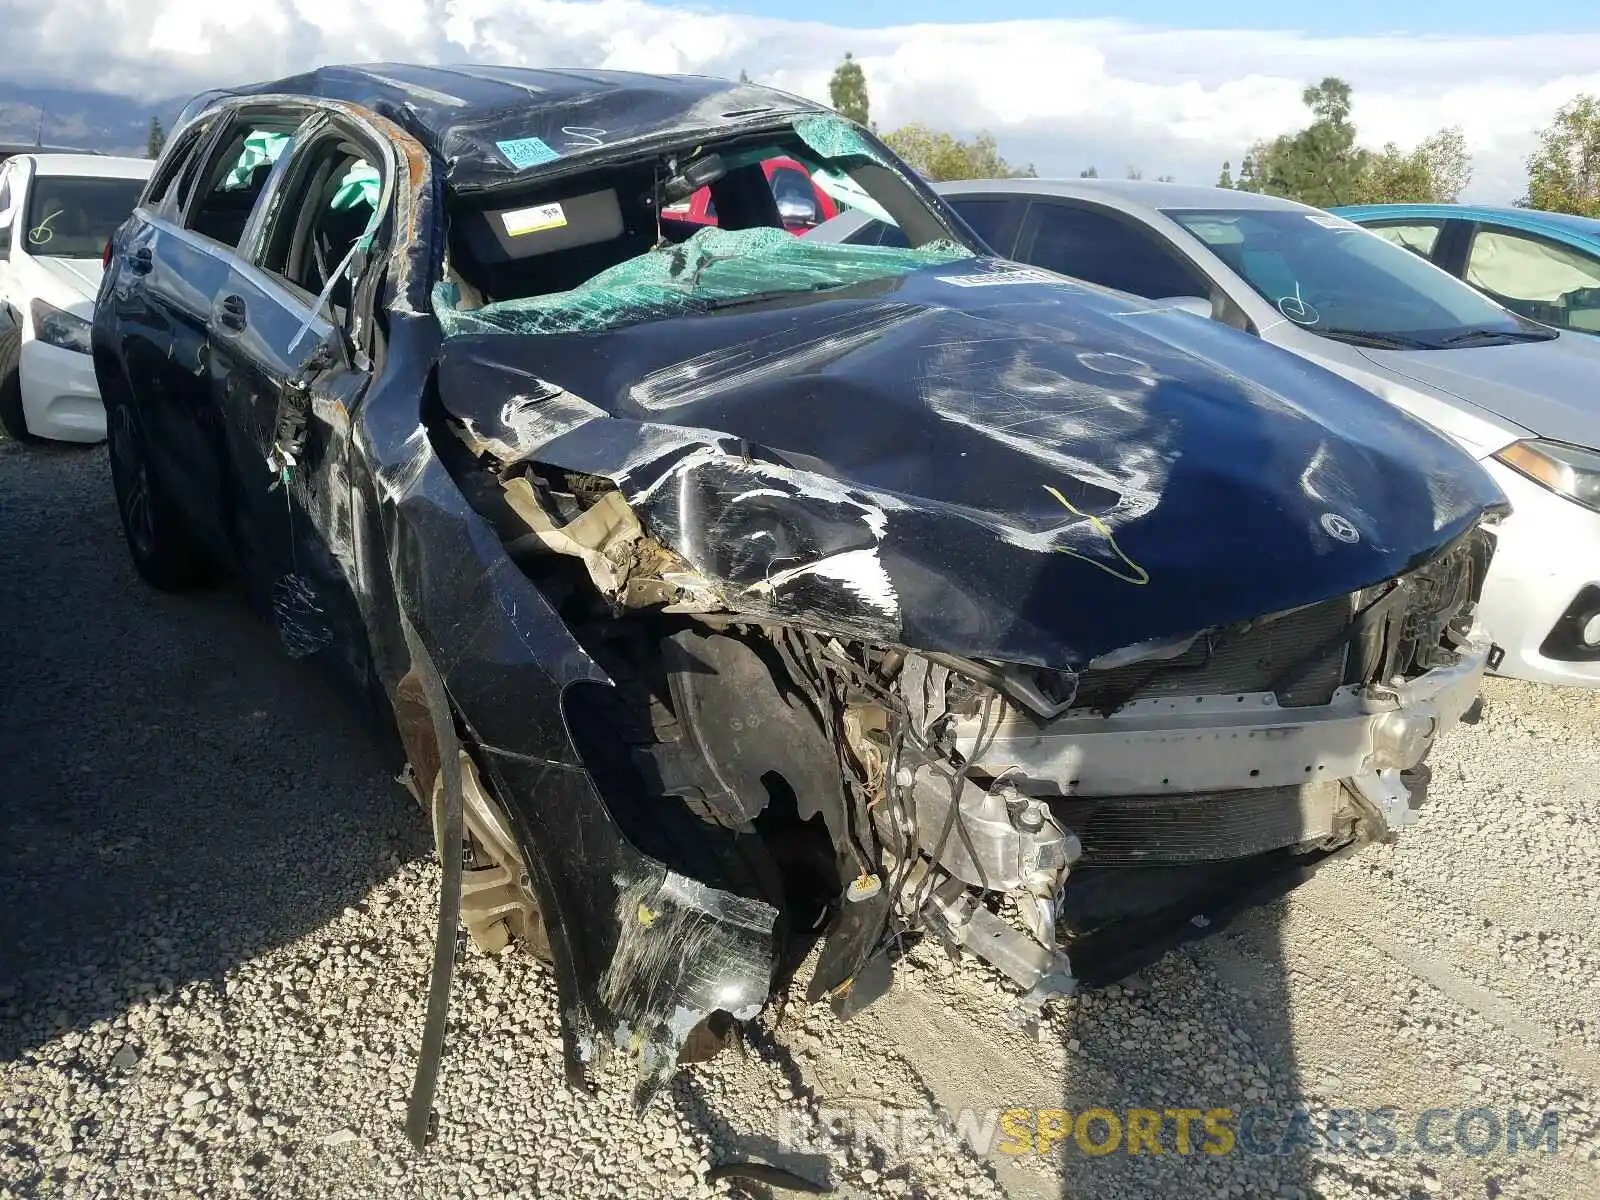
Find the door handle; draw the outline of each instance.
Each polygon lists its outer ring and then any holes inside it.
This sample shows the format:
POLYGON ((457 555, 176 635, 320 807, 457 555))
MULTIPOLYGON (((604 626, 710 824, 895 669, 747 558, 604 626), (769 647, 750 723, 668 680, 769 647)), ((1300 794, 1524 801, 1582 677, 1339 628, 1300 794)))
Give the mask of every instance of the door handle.
POLYGON ((223 296, 218 307, 218 320, 223 327, 233 331, 243 331, 248 324, 246 303, 243 298, 234 294, 223 296))
POLYGON ((153 256, 149 246, 142 246, 125 255, 125 261, 129 269, 136 274, 142 275, 151 272, 153 265, 153 256))

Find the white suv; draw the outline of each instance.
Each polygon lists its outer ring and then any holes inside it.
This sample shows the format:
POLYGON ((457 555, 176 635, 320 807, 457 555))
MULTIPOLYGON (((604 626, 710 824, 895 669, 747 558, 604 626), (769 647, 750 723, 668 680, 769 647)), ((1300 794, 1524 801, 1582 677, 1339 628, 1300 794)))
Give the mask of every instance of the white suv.
POLYGON ((105 438, 105 419, 89 351, 89 329, 102 269, 103 250, 112 232, 130 215, 153 165, 150 160, 88 154, 19 154, 0 165, 0 424, 15 438, 94 442, 105 438))

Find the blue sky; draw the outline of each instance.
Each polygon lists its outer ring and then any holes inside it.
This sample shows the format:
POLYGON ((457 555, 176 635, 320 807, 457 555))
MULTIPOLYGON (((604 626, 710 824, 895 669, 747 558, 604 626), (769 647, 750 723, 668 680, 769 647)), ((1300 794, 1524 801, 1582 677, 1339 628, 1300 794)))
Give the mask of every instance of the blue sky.
POLYGON ((1119 0, 1115 3, 1065 3, 1055 0, 802 0, 698 0, 699 5, 725 11, 868 28, 904 23, 992 21, 1018 18, 1105 19, 1182 28, 1241 28, 1301 31, 1314 34, 1355 35, 1403 32, 1458 36, 1600 30, 1600 0, 1542 0, 1532 5, 1499 0, 1345 0, 1339 3, 1264 3, 1259 0, 1215 0, 1199 5, 1183 0, 1119 0))

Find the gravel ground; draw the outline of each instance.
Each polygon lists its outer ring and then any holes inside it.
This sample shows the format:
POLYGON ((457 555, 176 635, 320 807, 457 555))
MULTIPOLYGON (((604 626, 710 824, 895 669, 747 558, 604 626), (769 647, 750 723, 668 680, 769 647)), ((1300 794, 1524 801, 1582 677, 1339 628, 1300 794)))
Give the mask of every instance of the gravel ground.
POLYGON ((528 957, 464 951, 439 1102, 439 1136, 424 1155, 411 1152, 399 1130, 422 1022, 437 880, 422 819, 363 723, 311 665, 289 662, 235 594, 174 599, 140 587, 125 559, 101 450, 26 449, 0 441, 0 761, 7 765, 0 820, 0 1196, 635 1197, 783 1196, 775 1187, 704 1180, 713 1164, 765 1157, 853 1196, 1583 1197, 1600 1195, 1600 783, 1600 696, 1491 680, 1483 723, 1455 732, 1435 757, 1435 798, 1408 839, 1329 866, 1306 887, 1108 991, 1058 1004, 1035 1037, 1005 1020, 1009 997, 979 965, 919 947, 888 997, 847 1024, 796 1001, 714 1062, 687 1070, 642 1120, 630 1114, 628 1072, 614 1067, 591 1102, 561 1085, 553 979, 528 957), (1104 1154, 1009 1154, 936 1138, 911 1146, 890 1133, 921 1113, 1002 1108, 1254 1107, 1399 1108, 1401 1130, 1424 1109, 1510 1108, 1560 1112, 1557 1152, 1356 1155, 1325 1148, 1279 1156, 1191 1154, 1104 1154), (796 1143, 794 1133, 843 1108, 857 1114, 855 1129, 796 1143))

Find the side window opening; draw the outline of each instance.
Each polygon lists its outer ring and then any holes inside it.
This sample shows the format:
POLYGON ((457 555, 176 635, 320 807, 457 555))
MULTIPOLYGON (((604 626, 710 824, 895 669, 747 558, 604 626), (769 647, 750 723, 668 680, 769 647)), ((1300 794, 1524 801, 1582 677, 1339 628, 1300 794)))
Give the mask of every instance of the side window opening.
POLYGON ((1000 256, 1009 256, 1015 238, 1018 219, 1027 202, 994 196, 955 196, 948 201, 981 239, 1000 256))
POLYGON ((1480 228, 1474 236, 1465 274, 1466 281, 1522 316, 1560 328, 1600 333, 1600 262, 1564 245, 1508 230, 1480 228))
POLYGON ((1428 222, 1398 223, 1366 227, 1372 232, 1399 247, 1410 250, 1425 259, 1430 259, 1442 229, 1441 224, 1428 222))
POLYGON ((347 257, 371 225, 381 194, 382 177, 358 145, 334 135, 311 147, 286 184, 274 227, 269 234, 260 266, 311 296, 319 296, 333 279, 328 301, 340 318, 350 303, 351 285, 346 264, 347 257))
POLYGON ((211 122, 200 120, 187 127, 167 148, 151 177, 141 202, 146 208, 174 217, 180 213, 192 190, 200 164, 200 150, 211 127, 211 122))
POLYGON ((197 202, 191 207, 186 224, 193 231, 229 247, 237 247, 245 227, 276 162, 289 145, 299 119, 290 116, 246 117, 237 123, 207 167, 197 202))
POLYGON ((1038 203, 1030 211, 1020 259, 1083 280, 1150 299, 1210 296, 1210 287, 1197 270, 1147 232, 1104 212, 1052 203, 1038 203))
POLYGON ((845 244, 856 245, 883 245, 899 248, 909 248, 909 242, 903 231, 896 226, 874 219, 866 222, 857 230, 844 239, 845 244))

